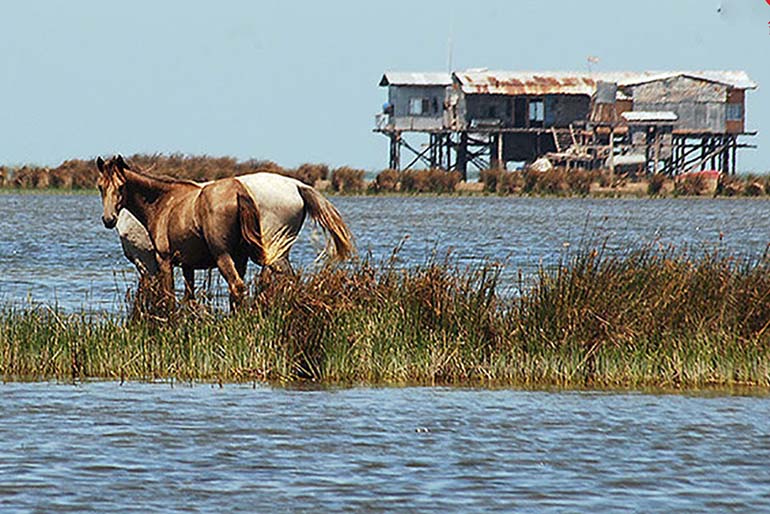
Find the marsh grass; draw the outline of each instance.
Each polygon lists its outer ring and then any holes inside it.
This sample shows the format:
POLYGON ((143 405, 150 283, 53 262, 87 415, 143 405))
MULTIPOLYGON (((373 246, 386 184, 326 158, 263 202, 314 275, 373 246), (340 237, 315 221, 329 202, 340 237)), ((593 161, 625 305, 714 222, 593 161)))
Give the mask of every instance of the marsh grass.
POLYGON ((0 371, 6 380, 81 380, 90 378, 237 382, 262 381, 277 383, 308 381, 329 384, 433 384, 586 387, 645 387, 770 386, 770 277, 766 260, 742 261, 711 251, 701 255, 653 246, 613 255, 601 248, 566 256, 560 265, 539 271, 532 284, 513 297, 499 294, 500 266, 459 267, 450 258, 435 259, 417 268, 399 269, 394 260, 376 265, 366 260, 350 267, 327 268, 292 279, 276 277, 255 287, 251 306, 232 316, 206 306, 181 308, 166 320, 140 316, 127 320, 117 316, 66 314, 47 307, 21 309, 8 307, 0 311, 0 371))

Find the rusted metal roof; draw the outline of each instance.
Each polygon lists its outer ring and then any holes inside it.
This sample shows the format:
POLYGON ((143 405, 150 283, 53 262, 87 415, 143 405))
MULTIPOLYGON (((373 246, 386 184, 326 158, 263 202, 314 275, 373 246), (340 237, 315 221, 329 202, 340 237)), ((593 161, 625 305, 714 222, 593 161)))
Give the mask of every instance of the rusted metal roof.
POLYGON ((591 95, 595 89, 595 82, 594 78, 585 74, 580 74, 564 72, 515 72, 493 71, 468 71, 466 72, 455 72, 453 76, 465 94, 529 95, 560 94, 591 95))
POLYGON ((450 73, 440 72, 397 72, 389 71, 384 73, 379 84, 381 86, 397 85, 402 86, 448 86, 452 84, 452 79, 450 73))
POLYGON ((615 82, 622 87, 680 76, 684 76, 724 84, 737 89, 752 89, 758 86, 742 71, 717 71, 621 72, 525 72, 471 70, 453 73, 453 78, 465 94, 535 95, 558 94, 583 95, 592 95, 596 89, 596 81, 615 82))

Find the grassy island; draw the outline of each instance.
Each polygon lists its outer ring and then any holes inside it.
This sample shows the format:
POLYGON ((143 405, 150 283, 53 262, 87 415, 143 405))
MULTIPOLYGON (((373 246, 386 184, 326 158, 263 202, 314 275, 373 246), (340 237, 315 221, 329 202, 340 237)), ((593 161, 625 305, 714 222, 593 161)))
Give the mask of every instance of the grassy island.
POLYGON ((159 380, 288 383, 310 381, 326 385, 447 384, 473 386, 671 388, 770 386, 770 274, 765 259, 746 262, 716 253, 694 255, 670 249, 649 247, 617 256, 598 250, 580 252, 554 268, 544 269, 516 291, 499 292, 499 267, 460 268, 448 260, 408 269, 365 262, 258 285, 251 305, 233 316, 207 306, 182 307, 165 319, 138 311, 129 319, 110 315, 63 313, 52 307, 25 308, 5 307, 0 312, 0 372, 5 380, 159 380))

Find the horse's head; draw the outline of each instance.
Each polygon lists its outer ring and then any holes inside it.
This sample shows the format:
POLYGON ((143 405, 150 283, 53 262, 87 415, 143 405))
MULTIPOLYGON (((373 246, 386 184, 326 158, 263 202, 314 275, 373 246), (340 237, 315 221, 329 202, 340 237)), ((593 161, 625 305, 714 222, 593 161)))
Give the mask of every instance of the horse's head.
POLYGON ((118 155, 105 162, 101 157, 98 157, 96 162, 99 172, 97 183, 101 196, 103 204, 103 213, 102 220, 106 228, 110 229, 115 227, 120 210, 124 207, 125 199, 125 187, 126 179, 124 171, 130 169, 129 165, 125 162, 122 156, 118 155))

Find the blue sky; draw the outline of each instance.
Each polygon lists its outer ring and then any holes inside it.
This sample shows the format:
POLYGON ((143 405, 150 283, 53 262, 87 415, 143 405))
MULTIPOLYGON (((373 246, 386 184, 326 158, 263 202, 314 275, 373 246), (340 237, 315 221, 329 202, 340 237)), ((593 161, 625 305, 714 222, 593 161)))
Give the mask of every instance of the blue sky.
POLYGON ((539 0, 470 2, 464 1, 315 2, 193 1, 45 1, 5 2, 0 8, 0 163, 54 165, 70 157, 88 158, 120 152, 208 154, 273 160, 288 167, 309 161, 379 170, 387 165, 387 139, 371 131, 375 116, 387 94, 377 85, 383 70, 446 71, 448 40, 452 33, 454 69, 586 70, 587 55, 601 58, 594 70, 745 69, 761 88, 748 93, 747 128, 761 131, 753 140, 760 148, 742 152, 738 167, 744 171, 770 171, 770 65, 770 7, 765 0, 539 0))

